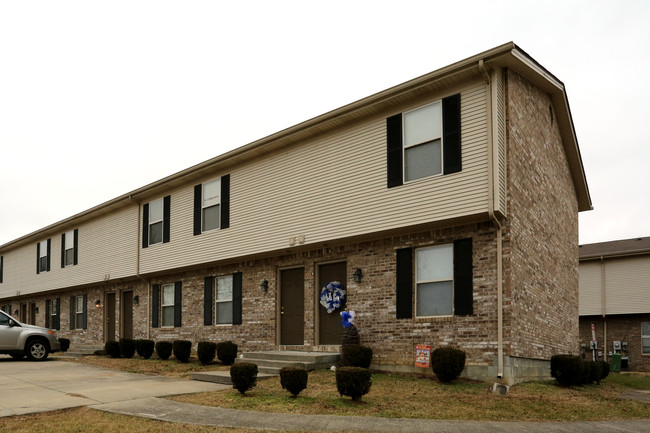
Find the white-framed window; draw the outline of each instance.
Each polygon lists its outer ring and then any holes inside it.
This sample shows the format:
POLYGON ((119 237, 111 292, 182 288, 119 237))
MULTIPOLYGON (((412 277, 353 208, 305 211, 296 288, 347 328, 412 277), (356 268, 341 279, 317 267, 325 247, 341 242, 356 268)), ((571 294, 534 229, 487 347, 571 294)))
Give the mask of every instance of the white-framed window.
POLYGON ((65 241, 64 250, 64 266, 74 265, 74 230, 71 231, 66 232, 64 236, 65 241))
POLYGON ((158 199, 149 203, 149 214, 148 243, 150 245, 160 243, 162 243, 163 239, 163 198, 158 199))
POLYGON ((449 316, 453 314, 453 277, 454 273, 453 262, 453 244, 445 244, 424 248, 416 249, 416 317, 449 316))
POLYGON ((172 282, 172 284, 165 284, 161 286, 162 296, 161 308, 162 316, 162 327, 174 327, 174 318, 175 296, 175 286, 172 282))
POLYGON ((642 354, 645 355, 650 355, 650 322, 643 322, 641 323, 642 345, 642 354))
POLYGON ((426 177, 442 174, 443 149, 442 138, 443 127, 442 122, 442 101, 438 101, 404 113, 403 120, 404 181, 406 182, 426 177))
POLYGON ((221 193, 221 178, 202 184, 201 214, 202 226, 201 225, 202 232, 212 230, 220 227, 220 215, 221 193))
POLYGON ((39 244, 39 262, 38 269, 39 267, 39 272, 45 272, 49 269, 47 269, 48 254, 48 242, 47 240, 45 241, 41 241, 39 244))
POLYGON ((215 324, 232 324, 233 320, 233 275, 218 277, 215 278, 215 324))
POLYGON ((82 296, 76 296, 75 299, 75 320, 76 328, 82 328, 82 326, 84 319, 84 297, 82 296))

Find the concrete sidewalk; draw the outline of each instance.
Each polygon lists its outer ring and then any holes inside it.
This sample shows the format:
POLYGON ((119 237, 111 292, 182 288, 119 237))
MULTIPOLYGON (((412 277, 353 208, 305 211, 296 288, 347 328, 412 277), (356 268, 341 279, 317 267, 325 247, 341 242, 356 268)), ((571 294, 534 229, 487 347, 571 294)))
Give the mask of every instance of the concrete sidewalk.
POLYGON ((139 416, 164 421, 210 426, 287 431, 342 432, 428 433, 437 432, 458 433, 463 432, 500 433, 506 431, 540 433, 568 432, 575 433, 615 433, 650 432, 650 421, 576 422, 546 422, 542 423, 520 422, 499 422, 449 421, 395 418, 361 417, 322 415, 282 414, 201 406, 157 398, 146 398, 123 402, 110 403, 90 406, 96 409, 122 414, 139 416))

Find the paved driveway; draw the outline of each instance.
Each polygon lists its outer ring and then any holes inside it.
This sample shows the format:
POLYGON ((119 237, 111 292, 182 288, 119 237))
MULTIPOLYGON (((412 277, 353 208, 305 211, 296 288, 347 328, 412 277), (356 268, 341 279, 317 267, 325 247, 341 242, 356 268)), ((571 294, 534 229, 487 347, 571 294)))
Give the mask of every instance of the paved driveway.
POLYGON ((118 402, 142 398, 207 391, 217 389, 224 386, 212 383, 120 372, 71 362, 52 360, 41 362, 17 361, 5 355, 0 355, 0 417, 74 407, 118 402))

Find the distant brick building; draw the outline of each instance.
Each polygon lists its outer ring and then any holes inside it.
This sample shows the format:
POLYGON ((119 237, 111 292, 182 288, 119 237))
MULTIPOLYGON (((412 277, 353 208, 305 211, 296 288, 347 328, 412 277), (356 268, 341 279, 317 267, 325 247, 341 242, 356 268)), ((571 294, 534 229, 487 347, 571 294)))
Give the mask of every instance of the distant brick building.
POLYGON ((596 359, 611 362, 611 353, 620 353, 622 357, 622 368, 637 371, 650 371, 650 237, 630 239, 580 245, 580 344, 582 356, 588 359, 593 359, 594 352, 591 343, 595 334, 597 345, 595 351, 596 359))
POLYGON ((501 378, 508 383, 548 376, 548 361, 553 354, 578 351, 578 212, 592 207, 563 83, 514 44, 508 43, 340 108, 190 168, 1 246, 3 278, 0 283, 0 304, 24 321, 57 328, 75 346, 126 337, 159 339, 234 340, 243 351, 276 349, 338 351, 340 342, 339 310, 329 314, 319 302, 323 286, 338 280, 346 291, 347 309, 354 310, 363 343, 372 347, 374 368, 414 372, 415 345, 456 346, 468 352, 467 376, 487 380, 501 378))

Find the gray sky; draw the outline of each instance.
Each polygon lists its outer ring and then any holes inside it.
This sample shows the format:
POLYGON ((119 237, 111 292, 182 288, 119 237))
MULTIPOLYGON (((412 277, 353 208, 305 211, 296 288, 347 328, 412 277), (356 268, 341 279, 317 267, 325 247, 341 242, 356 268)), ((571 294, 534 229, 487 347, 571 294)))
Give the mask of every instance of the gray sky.
POLYGON ((473 2, 399 1, 173 1, 82 1, 4 1, 0 3, 0 245, 220 154, 336 108, 509 41, 513 41, 565 83, 595 211, 580 214, 580 243, 587 243, 650 235, 650 139, 647 133, 650 65, 650 1, 477 1, 473 2))

